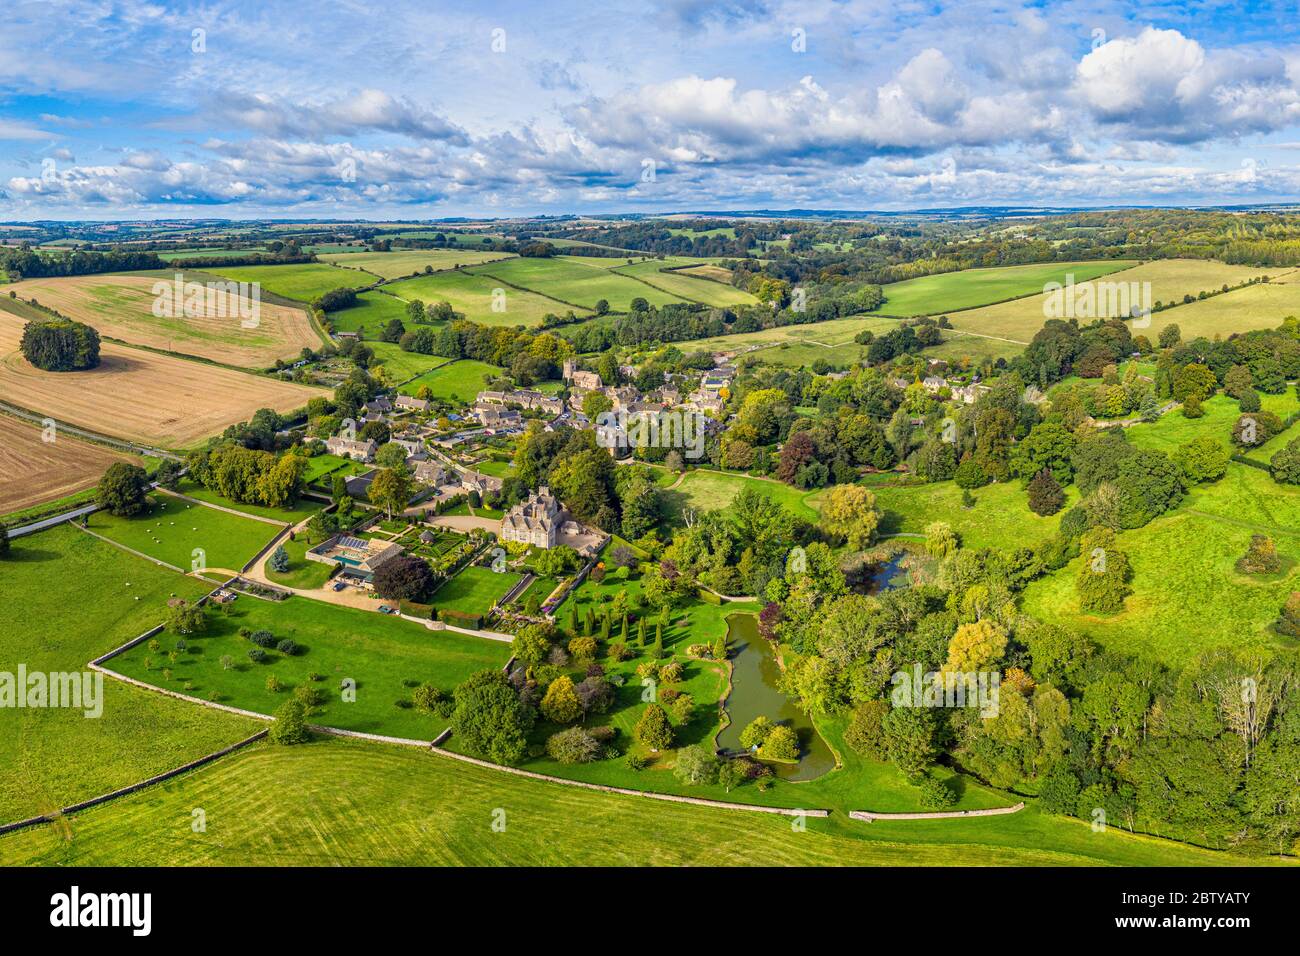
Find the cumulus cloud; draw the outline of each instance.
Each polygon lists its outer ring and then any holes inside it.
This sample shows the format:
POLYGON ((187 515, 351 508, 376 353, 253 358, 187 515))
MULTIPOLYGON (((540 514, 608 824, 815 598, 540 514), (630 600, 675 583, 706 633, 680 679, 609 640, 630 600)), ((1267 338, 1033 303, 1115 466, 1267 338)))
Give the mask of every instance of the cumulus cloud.
POLYGON ((1127 138, 1187 143, 1251 133, 1273 132, 1300 122, 1300 89, 1284 57, 1272 53, 1237 50, 1206 51, 1201 44, 1177 31, 1148 28, 1135 37, 1110 40, 1084 56, 1077 67, 1075 90, 1099 123, 1114 126, 1127 138))
POLYGON ((316 103, 293 103, 265 94, 225 93, 214 106, 213 112, 223 120, 269 136, 286 137, 309 137, 354 136, 365 131, 398 134, 421 140, 441 140, 461 144, 467 143, 467 135, 463 129, 427 107, 420 106, 377 89, 368 88, 348 96, 316 103))

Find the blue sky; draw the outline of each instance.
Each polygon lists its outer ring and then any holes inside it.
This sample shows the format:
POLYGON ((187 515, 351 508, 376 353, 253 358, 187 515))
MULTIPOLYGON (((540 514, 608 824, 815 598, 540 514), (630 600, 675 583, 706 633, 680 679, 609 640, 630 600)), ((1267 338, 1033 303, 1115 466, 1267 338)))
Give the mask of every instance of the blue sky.
POLYGON ((1077 205, 1272 202, 1300 199, 1300 11, 1296 3, 912 2, 803 0, 534 3, 262 3, 18 2, 7 4, 0 34, 0 219, 357 216, 376 219, 751 208, 899 209, 980 204, 1077 205))

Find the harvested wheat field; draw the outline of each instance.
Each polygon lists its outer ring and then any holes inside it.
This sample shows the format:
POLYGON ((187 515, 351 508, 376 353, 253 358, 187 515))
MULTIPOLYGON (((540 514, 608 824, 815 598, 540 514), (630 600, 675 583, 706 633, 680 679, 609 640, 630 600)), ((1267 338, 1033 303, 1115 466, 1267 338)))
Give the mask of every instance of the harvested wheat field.
POLYGON ((303 347, 318 348, 322 343, 305 310, 261 300, 254 315, 251 302, 217 287, 185 315, 184 291, 170 316, 154 316, 155 286, 162 282, 168 302, 176 298, 174 279, 156 274, 112 274, 28 279, 7 287, 23 299, 33 299, 67 316, 95 327, 103 335, 132 344, 181 353, 246 368, 268 368, 278 359, 297 358, 303 347), (253 321, 255 314, 256 328, 245 327, 245 321, 253 321))
POLYGON ((7 514, 59 499, 94 486, 108 466, 118 460, 132 460, 129 456, 55 432, 53 442, 45 442, 41 427, 7 416, 0 416, 0 514, 7 514))
POLYGON ((187 448, 237 422, 249 419, 256 410, 266 407, 285 412, 300 408, 313 396, 328 395, 327 391, 105 342, 101 348, 101 365, 93 370, 76 372, 45 372, 30 365, 18 349, 24 320, 0 311, 0 396, 11 403, 102 434, 175 449, 187 448))

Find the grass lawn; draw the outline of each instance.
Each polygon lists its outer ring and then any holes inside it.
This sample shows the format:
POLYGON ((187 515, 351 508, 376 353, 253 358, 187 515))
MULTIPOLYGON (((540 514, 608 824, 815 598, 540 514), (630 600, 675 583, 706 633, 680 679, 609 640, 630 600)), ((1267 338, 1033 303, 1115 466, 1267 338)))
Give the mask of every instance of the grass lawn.
POLYGON ((322 254, 317 257, 340 267, 359 269, 387 279, 393 279, 410 276, 414 273, 423 273, 426 265, 436 271, 452 269, 459 265, 475 265, 509 257, 509 253, 460 249, 403 249, 392 252, 349 252, 322 254))
POLYGON ((496 572, 488 568, 471 565, 441 586, 434 594, 432 604, 438 608, 447 608, 473 615, 487 615, 494 603, 522 578, 520 574, 510 571, 496 572))
MULTIPOLYGON (((55 809, 111 791, 219 749, 260 729, 257 722, 209 711, 113 680, 105 680, 102 717, 86 718, 82 711, 63 708, 0 708, 0 823, 55 809)), ((196 600, 211 586, 161 568, 70 527, 61 526, 14 541, 0 572, 0 670, 13 673, 21 662, 31 672, 81 672, 90 660, 153 627, 164 619, 166 601, 174 595, 196 600)))
POLYGON ((416 395, 423 386, 428 386, 436 399, 471 404, 478 393, 486 388, 486 379, 500 375, 503 370, 496 366, 470 359, 463 359, 424 374, 403 385, 399 390, 403 394, 416 395))
POLYGON ((898 320, 880 316, 859 316, 805 325, 796 325, 676 343, 683 352, 733 350, 754 346, 763 346, 762 350, 753 353, 759 360, 772 364, 795 365, 809 365, 819 357, 834 364, 854 361, 867 348, 852 341, 859 332, 870 331, 877 335, 898 328, 898 320))
POLYGON ((474 470, 490 476, 503 478, 513 473, 514 469, 514 462, 489 459, 477 463, 473 466, 474 470))
POLYGON ((1221 646, 1270 649, 1296 646, 1296 642, 1279 635, 1271 629, 1288 594, 1300 587, 1300 489, 1275 484, 1266 473, 1234 462, 1220 482, 1195 487, 1177 511, 1119 536, 1119 548, 1128 553, 1133 567, 1132 592, 1120 614, 1101 616, 1079 612, 1075 584, 1080 559, 1026 588, 1023 605, 1028 614, 1086 632, 1105 647, 1176 664, 1185 664, 1199 652, 1221 646), (1252 533, 1271 534, 1286 567, 1279 576, 1238 575, 1233 565, 1247 550, 1252 533))
POLYGON ((341 288, 361 288, 374 284, 374 276, 350 270, 340 269, 325 263, 302 263, 298 264, 216 267, 205 271, 241 282, 258 282, 265 290, 289 299, 309 302, 326 292, 341 288))
POLYGON ((263 713, 272 713, 295 687, 317 673, 325 678, 315 683, 327 698, 311 722, 328 726, 419 739, 430 739, 446 726, 446 721, 415 709, 396 706, 397 700, 410 700, 411 690, 403 681, 428 682, 447 692, 477 670, 502 667, 510 655, 506 644, 447 631, 435 632, 415 623, 361 609, 343 607, 296 596, 280 603, 241 597, 227 613, 211 613, 208 633, 188 639, 189 648, 175 664, 167 659, 168 644, 164 641, 162 654, 141 645, 107 663, 110 668, 134 678, 206 699, 215 693, 219 702, 263 713), (300 644, 301 652, 291 658, 271 648, 264 663, 250 662, 247 652, 255 646, 237 634, 239 627, 269 630, 278 639, 289 638, 300 644), (341 700, 340 686, 345 677, 356 681, 356 701, 341 700), (273 675, 281 681, 285 689, 274 693, 265 684, 273 675), (230 669, 223 668, 221 658, 228 655, 234 662, 230 669))
POLYGON ((129 518, 117 517, 101 511, 89 516, 87 528, 95 533, 179 568, 189 570, 198 558, 194 551, 202 548, 205 567, 237 571, 277 534, 278 529, 271 524, 188 502, 173 496, 155 492, 150 495, 151 506, 144 514, 129 518))
POLYGON ((70 838, 54 827, 43 827, 0 838, 0 861, 5 864, 126 865, 531 865, 790 866, 881 865, 1235 865, 1257 861, 1126 834, 1117 826, 1095 834, 1085 822, 1043 815, 1033 807, 1013 816, 934 822, 858 823, 841 814, 807 821, 806 832, 795 832, 786 818, 654 801, 539 782, 405 748, 341 740, 324 740, 296 748, 258 745, 188 775, 166 788, 154 788, 79 815, 70 838), (203 834, 177 825, 195 805, 205 807, 210 825, 203 834), (509 823, 502 832, 493 832, 486 808, 502 808, 509 823))
MULTIPOLYGON (((388 291, 406 300, 418 299, 428 304, 447 300, 457 312, 464 313, 468 319, 483 324, 501 326, 538 326, 547 314, 565 315, 572 307, 543 296, 502 285, 500 281, 465 270, 444 272, 400 281, 387 286, 388 291), (504 309, 495 312, 493 291, 501 288, 503 297, 495 300, 504 303, 504 309)), ((585 315, 584 309, 575 309, 576 314, 585 315)), ((501 264, 494 264, 483 268, 497 268, 501 264)))
POLYGON ((639 297, 656 306, 683 301, 680 296, 652 287, 627 276, 618 274, 600 264, 609 260, 595 260, 578 257, 558 257, 548 259, 518 258, 477 267, 467 271, 525 288, 568 304, 559 308, 564 312, 570 307, 593 309, 599 300, 605 299, 613 311, 628 311, 632 300, 639 297))
POLYGON ((888 284, 882 287, 885 299, 879 310, 880 314, 906 318, 917 315, 934 315, 982 306, 1021 296, 1041 294, 1046 283, 1054 281, 1064 283, 1067 275, 1072 273, 1078 282, 1119 271, 1135 264, 1132 260, 1107 260, 1067 263, 1051 263, 972 269, 926 276, 888 284))
POLYGON ((396 297, 377 290, 361 293, 357 298, 357 305, 327 314, 335 332, 356 332, 364 328, 363 338, 372 346, 385 325, 393 319, 400 319, 405 326, 409 322, 406 311, 407 303, 396 297))
POLYGON ((726 508, 744 488, 750 488, 782 504, 796 515, 808 521, 816 521, 819 515, 816 509, 807 502, 810 493, 776 481, 756 478, 739 473, 726 473, 703 469, 694 469, 687 472, 677 488, 663 490, 668 525, 675 526, 682 524, 683 510, 689 507, 701 512, 726 508))
POLYGON ((312 539, 304 529, 292 540, 286 539, 282 544, 290 558, 287 572, 277 572, 267 563, 266 568, 267 577, 273 582, 292 588, 311 590, 322 587, 333 573, 333 565, 310 560, 305 557, 306 550, 321 542, 312 539))

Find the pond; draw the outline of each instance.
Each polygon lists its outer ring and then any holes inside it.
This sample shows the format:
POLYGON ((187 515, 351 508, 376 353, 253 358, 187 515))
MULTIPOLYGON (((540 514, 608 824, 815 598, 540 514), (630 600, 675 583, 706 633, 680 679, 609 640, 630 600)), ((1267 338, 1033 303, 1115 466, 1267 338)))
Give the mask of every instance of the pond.
POLYGON ((732 688, 725 702, 731 723, 718 735, 717 746, 732 751, 741 751, 740 736, 745 727, 758 716, 766 716, 776 723, 786 723, 796 731, 801 745, 801 760, 796 764, 770 763, 778 777, 789 780, 809 780, 821 776, 835 766, 835 758, 829 747, 816 731, 810 720, 778 687, 780 670, 772 644, 759 635, 757 616, 739 612, 727 617, 729 645, 733 648, 732 688))
MULTIPOLYGON (((832 751, 817 732, 809 717, 779 689, 780 668, 774 647, 759 635, 757 616, 739 612, 728 617, 728 643, 732 649, 732 689, 724 703, 731 722, 717 737, 717 746, 728 751, 742 751, 740 737, 745 727, 758 716, 766 716, 775 723, 786 723, 797 732, 801 748, 801 758, 797 764, 769 763, 779 778, 795 781, 816 779, 833 768, 836 762, 832 751)), ((908 573, 903 563, 909 554, 902 550, 873 569, 867 591, 872 594, 909 584, 908 573)))

